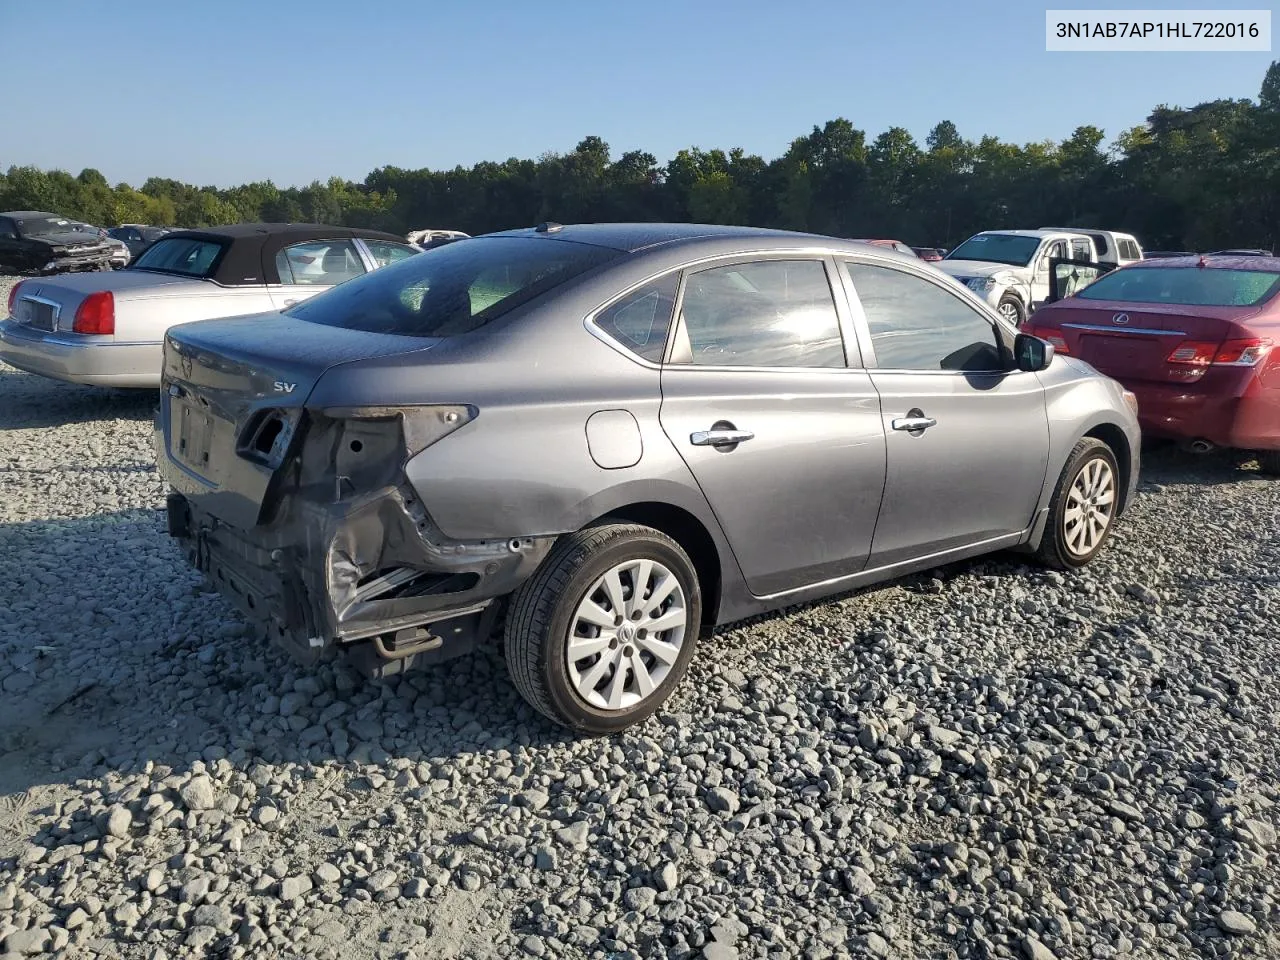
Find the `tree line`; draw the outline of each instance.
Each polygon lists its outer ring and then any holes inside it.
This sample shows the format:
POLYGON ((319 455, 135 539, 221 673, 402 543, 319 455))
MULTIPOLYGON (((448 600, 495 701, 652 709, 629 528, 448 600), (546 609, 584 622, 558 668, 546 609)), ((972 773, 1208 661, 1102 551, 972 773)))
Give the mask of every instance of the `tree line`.
POLYGON ((663 165, 650 152, 630 151, 615 157, 601 138, 588 135, 572 151, 443 170, 381 167, 358 183, 335 177, 306 186, 281 188, 268 181, 221 189, 153 176, 138 188, 122 182, 113 186, 95 168, 72 174, 14 165, 0 176, 0 210, 40 209, 106 226, 129 222, 192 227, 251 221, 305 221, 378 228, 398 233, 428 227, 460 229, 474 234, 544 221, 692 221, 779 227, 847 237, 890 237, 918 245, 951 245, 981 229, 1062 225, 1099 226, 1135 233, 1146 247, 1200 250, 1226 246, 1280 247, 1280 64, 1278 60, 1267 70, 1258 99, 1220 99, 1188 107, 1157 106, 1144 123, 1120 134, 1109 147, 1100 128, 1082 125, 1064 140, 1015 145, 990 135, 965 140, 951 121, 938 122, 921 146, 904 128, 893 127, 872 139, 846 119, 835 119, 794 140, 782 156, 769 161, 743 150, 688 148, 663 165))

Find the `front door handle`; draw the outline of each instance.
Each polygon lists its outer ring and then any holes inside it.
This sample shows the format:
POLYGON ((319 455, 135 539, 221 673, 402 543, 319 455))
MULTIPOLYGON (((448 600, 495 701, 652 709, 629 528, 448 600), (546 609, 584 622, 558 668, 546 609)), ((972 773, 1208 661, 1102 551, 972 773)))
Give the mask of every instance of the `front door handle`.
POLYGON ((911 410, 906 417, 896 418, 891 421, 892 430, 912 433, 919 433, 937 424, 936 419, 924 416, 919 410, 911 410))
POLYGON ((698 431, 690 434, 690 442, 694 445, 719 447, 736 445, 754 438, 753 432, 734 429, 713 429, 704 431, 698 431))
POLYGON ((287 299, 283 301, 283 306, 286 308, 294 305, 299 302, 298 299, 287 299))

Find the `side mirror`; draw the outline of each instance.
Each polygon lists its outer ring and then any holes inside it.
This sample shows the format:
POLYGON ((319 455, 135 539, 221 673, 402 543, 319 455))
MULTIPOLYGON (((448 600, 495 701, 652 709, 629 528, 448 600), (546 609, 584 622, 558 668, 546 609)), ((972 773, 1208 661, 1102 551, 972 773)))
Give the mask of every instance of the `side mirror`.
POLYGON ((1054 347, 1049 343, 1037 337, 1023 333, 1018 333, 1015 339, 1014 351, 1017 368, 1024 372, 1037 372, 1046 369, 1050 364, 1054 355, 1054 347))

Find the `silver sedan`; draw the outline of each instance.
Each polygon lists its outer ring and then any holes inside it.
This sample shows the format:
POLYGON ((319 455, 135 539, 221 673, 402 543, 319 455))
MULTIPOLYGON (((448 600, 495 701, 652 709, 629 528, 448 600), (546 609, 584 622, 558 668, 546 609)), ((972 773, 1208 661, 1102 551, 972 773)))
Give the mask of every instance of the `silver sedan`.
POLYGON ((195 320, 255 314, 282 309, 387 264, 421 252, 419 248, 391 234, 369 230, 301 224, 244 224, 235 226, 171 232, 147 248, 127 268, 108 273, 68 274, 24 280, 10 292, 9 319, 0 322, 0 359, 24 371, 80 384, 138 388, 159 387, 164 333, 172 325, 195 320))

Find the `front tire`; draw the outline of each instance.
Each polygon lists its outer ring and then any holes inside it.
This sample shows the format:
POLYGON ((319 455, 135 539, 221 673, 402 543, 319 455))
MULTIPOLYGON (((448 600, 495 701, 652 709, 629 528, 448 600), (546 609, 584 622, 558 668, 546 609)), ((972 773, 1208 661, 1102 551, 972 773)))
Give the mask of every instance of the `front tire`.
POLYGON ((616 733, 645 719, 657 710, 679 683, 694 652, 701 622, 701 594, 696 572, 686 553, 675 541, 653 528, 631 524, 606 524, 563 536, 532 577, 513 596, 504 633, 506 660, 513 683, 525 699, 545 716, 571 729, 596 735, 616 733))
POLYGON ((1019 298, 1015 294, 1007 293, 1001 297, 997 309, 999 313, 1005 320, 1016 328, 1020 328, 1025 319, 1025 310, 1019 298))
POLYGON ((1094 438, 1085 437, 1076 444, 1067 460, 1050 501, 1049 517, 1036 557, 1044 565, 1059 569, 1080 568, 1090 562, 1101 550, 1112 531, 1120 503, 1120 475, 1114 454, 1106 444, 1094 438))

